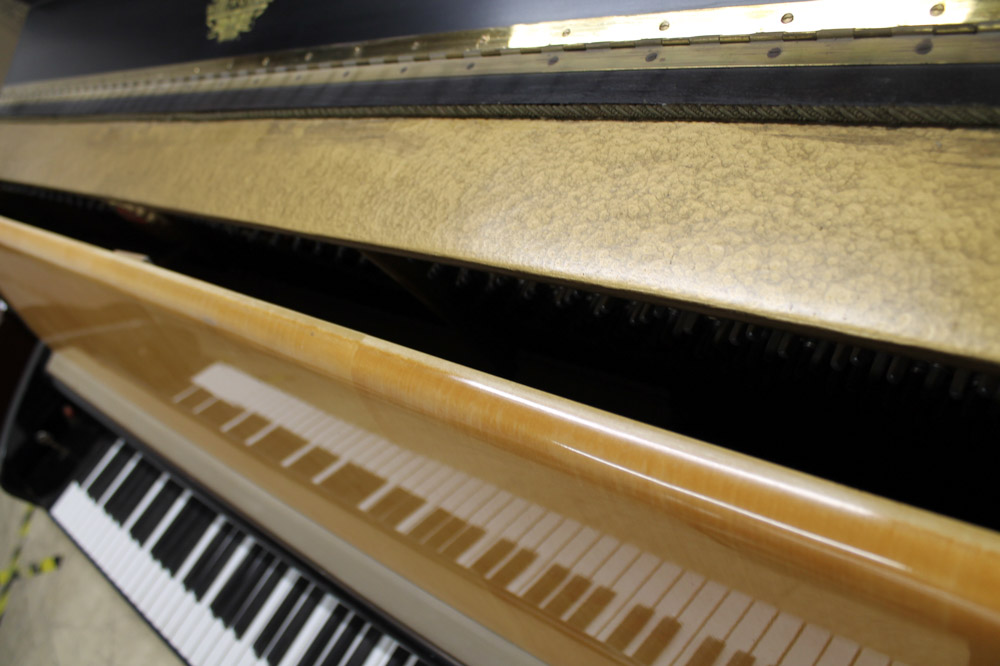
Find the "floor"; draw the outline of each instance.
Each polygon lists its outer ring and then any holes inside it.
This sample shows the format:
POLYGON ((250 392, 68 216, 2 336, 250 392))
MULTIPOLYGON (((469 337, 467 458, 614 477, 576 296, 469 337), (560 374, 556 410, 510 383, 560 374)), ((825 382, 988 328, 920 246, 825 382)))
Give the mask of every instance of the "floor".
POLYGON ((0 665, 15 664, 47 665, 52 664, 71 664, 78 666, 125 664, 151 666, 175 666, 182 663, 55 524, 44 510, 36 510, 27 517, 27 531, 21 528, 26 519, 27 504, 0 491, 0 590, 9 576, 14 552, 20 544, 21 549, 16 568, 22 573, 10 583, 6 607, 0 618, 0 665), (32 575, 32 564, 40 565, 57 555, 61 558, 57 568, 32 575))

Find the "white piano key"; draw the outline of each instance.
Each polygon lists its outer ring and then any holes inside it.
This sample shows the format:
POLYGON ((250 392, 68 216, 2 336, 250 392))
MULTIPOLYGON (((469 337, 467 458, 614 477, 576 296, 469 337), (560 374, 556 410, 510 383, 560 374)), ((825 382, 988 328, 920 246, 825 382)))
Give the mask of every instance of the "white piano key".
POLYGON ((109 551, 102 556, 102 568, 110 578, 116 580, 120 578, 121 573, 129 564, 133 560, 139 549, 127 532, 112 522, 108 526, 109 531, 113 531, 113 539, 109 544, 109 551))
POLYGON ((839 636, 834 636, 825 649, 820 659, 816 662, 816 666, 851 666, 852 662, 860 650, 860 646, 855 642, 839 636))
POLYGON ((807 624, 786 654, 780 663, 788 665, 799 664, 812 664, 817 660, 831 638, 831 632, 815 625, 807 624))
POLYGON ((296 666, 312 644, 316 637, 330 617, 338 602, 332 595, 326 594, 320 601, 300 631, 298 635, 289 647, 279 666, 296 666))
MULTIPOLYGON (((193 602, 194 598, 184 588, 184 580, 195 564, 201 557, 207 547, 214 539, 218 532, 226 522, 222 515, 217 515, 178 569, 174 577, 175 584, 167 588, 157 595, 155 601, 149 602, 160 609, 156 612, 156 616, 161 623, 168 623, 168 618, 175 617, 177 609, 189 602, 193 602), (187 596, 190 596, 190 601, 184 602, 187 596)), ((177 629, 172 621, 165 628, 172 631, 177 629)))
POLYGON ((127 532, 131 530, 135 523, 142 515, 166 484, 170 477, 165 473, 161 473, 137 505, 130 515, 127 521, 123 522, 122 529, 127 532))
MULTIPOLYGON (((322 664, 339 639, 346 629, 348 625, 355 615, 353 612, 348 612, 336 628, 333 634, 316 660, 314 664, 322 664)), ((341 664, 346 663, 346 659, 342 659, 341 664)))
MULTIPOLYGON (((602 586, 609 587, 639 555, 639 549, 629 544, 621 544, 611 551, 592 574, 580 574, 589 579, 591 584, 587 591, 572 604, 562 616, 567 620, 572 617, 595 589, 602 586)), ((575 574, 571 571, 570 578, 575 574)), ((599 544, 595 544, 596 549, 599 544)))
POLYGON ((266 627, 273 615, 292 589, 296 581, 300 576, 300 572, 293 567, 289 567, 248 628, 240 644, 243 648, 242 654, 237 655, 237 659, 234 663, 250 665, 257 661, 253 649, 253 645, 259 635, 266 627))
MULTIPOLYGON (((249 633, 253 628, 253 622, 247 627, 241 638, 235 638, 235 630, 233 633, 235 645, 227 646, 225 650, 220 650, 222 656, 213 655, 210 663, 231 665, 239 662, 246 651, 254 643, 249 633)), ((256 598, 260 590, 269 579, 279 565, 278 559, 271 562, 255 583, 253 588, 244 603, 256 598)), ((274 590, 268 596, 268 602, 273 596, 274 590)), ((241 621, 243 617, 237 616, 237 622, 241 621)), ((259 610, 263 611, 263 607, 259 610)))
POLYGON ((118 531, 121 543, 124 547, 122 553, 113 557, 108 564, 108 571, 113 572, 118 572, 125 561, 136 556, 139 546, 129 533, 135 523, 142 515, 169 480, 169 476, 162 472, 133 509, 118 531))
POLYGON ((863 648, 852 666, 888 666, 890 662, 890 658, 883 654, 869 648, 863 648))
MULTIPOLYGON (((190 490, 184 489, 179 495, 144 543, 143 552, 148 554, 163 534, 170 526, 187 503, 192 495, 190 490)), ((143 581, 143 582, 135 588, 140 595, 141 591, 149 587, 152 581, 143 581)), ((123 582, 131 587, 132 580, 134 579, 134 575, 123 578, 123 582)))
POLYGON ((755 600, 752 605, 727 638, 725 647, 712 666, 725 666, 737 651, 749 653, 769 628, 777 613, 777 609, 771 605, 755 600))
POLYGON ((612 621, 640 587, 644 583, 649 579, 660 564, 660 560, 649 553, 642 553, 614 583, 611 588, 614 593, 614 597, 604 609, 599 613, 585 630, 587 634, 596 638, 608 624, 612 621))
MULTIPOLYGON (((133 566, 128 572, 123 572, 119 578, 118 585, 132 598, 140 600, 144 603, 151 603, 159 594, 162 589, 162 578, 168 575, 158 562, 153 558, 151 553, 152 545, 148 539, 131 560, 139 565, 133 566)), ((173 521, 165 519, 160 522, 168 524, 173 521)), ((170 517, 169 511, 166 517, 170 517)))
POLYGON ((267 646, 262 651, 261 658, 266 659, 268 655, 274 648, 278 641, 287 630, 289 626, 302 607, 305 602, 316 586, 310 583, 298 598, 275 632, 267 646))
POLYGON ((718 607, 707 620, 678 658, 677 663, 685 664, 691 659, 695 652, 705 639, 711 637, 725 644, 726 639, 735 628, 749 608, 753 600, 748 595, 735 591, 730 591, 718 607))
POLYGON ((376 644, 362 666, 383 666, 391 657, 393 651, 400 645, 388 635, 384 634, 376 644))
POLYGON ((751 654, 761 666, 775 666, 789 646, 796 638, 803 625, 802 621, 797 617, 781 612, 775 619, 768 630, 760 640, 751 654))
POLYGON ((625 651, 627 655, 633 655, 664 617, 677 618, 687 605, 703 587, 706 581, 704 577, 691 571, 685 571, 653 608, 653 615, 643 628, 634 638, 625 651))
POLYGON ((349 663, 353 654, 363 639, 366 633, 371 627, 371 623, 364 623, 361 627, 343 656, 340 663, 345 664, 349 663))
MULTIPOLYGON (((707 581, 676 618, 681 627, 654 663, 658 666, 666 666, 674 662, 689 645, 713 612, 718 608, 728 591, 726 587, 713 581, 707 581)), ((698 646, 692 645, 692 652, 698 646)))
POLYGON ((107 515, 105 512, 105 506, 108 501, 117 491, 124 481, 131 473, 140 460, 140 455, 137 453, 132 455, 115 477, 110 484, 100 496, 96 503, 102 514, 107 515))
POLYGON ((253 537, 246 536, 237 547, 202 598, 199 614, 201 618, 195 630, 190 631, 189 638, 182 649, 182 655, 185 649, 190 652, 192 661, 201 662, 210 650, 211 646, 225 634, 225 628, 221 621, 215 618, 211 610, 211 605, 219 593, 249 553, 256 541, 253 537))

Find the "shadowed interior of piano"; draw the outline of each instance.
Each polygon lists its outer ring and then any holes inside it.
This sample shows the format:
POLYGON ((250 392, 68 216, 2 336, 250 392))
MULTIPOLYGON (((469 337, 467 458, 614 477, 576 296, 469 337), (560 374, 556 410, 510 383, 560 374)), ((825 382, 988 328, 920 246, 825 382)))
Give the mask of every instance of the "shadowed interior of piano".
POLYGON ((176 6, 55 0, 31 4, 0 103, 0 335, 9 349, 0 396, 7 404, 0 440, 0 481, 7 491, 42 506, 186 663, 379 666, 571 663, 718 666, 905 666, 995 663, 1000 653, 1000 487, 994 482, 1000 417, 1000 229, 997 222, 1000 3, 990 0, 859 2, 634 2, 622 7, 440 2, 424 7, 312 5, 297 0, 185 1, 176 6))

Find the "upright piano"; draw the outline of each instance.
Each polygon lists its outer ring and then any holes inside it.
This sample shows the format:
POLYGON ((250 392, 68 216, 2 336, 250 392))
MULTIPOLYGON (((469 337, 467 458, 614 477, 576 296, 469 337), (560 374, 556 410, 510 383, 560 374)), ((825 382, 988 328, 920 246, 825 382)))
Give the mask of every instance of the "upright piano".
POLYGON ((1000 3, 993 0, 805 0, 782 3, 629 0, 623 3, 309 3, 302 0, 184 0, 173 3, 55 0, 1 8, 0 17, 24 22, 0 96, 0 269, 3 420, 0 480, 7 491, 42 506, 177 654, 190 664, 588 664, 728 666, 985 666, 1000 663, 1000 485, 996 482, 1000 400, 1000 3))

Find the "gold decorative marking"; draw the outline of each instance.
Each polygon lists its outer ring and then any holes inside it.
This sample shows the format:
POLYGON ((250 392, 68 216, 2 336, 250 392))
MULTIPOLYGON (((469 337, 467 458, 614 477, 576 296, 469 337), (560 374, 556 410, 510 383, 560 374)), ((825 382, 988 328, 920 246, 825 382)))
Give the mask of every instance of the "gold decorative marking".
POLYGON ((206 24, 209 29, 207 39, 216 39, 219 43, 237 39, 240 34, 251 31, 255 20, 260 17, 272 0, 213 0, 206 9, 206 24))

